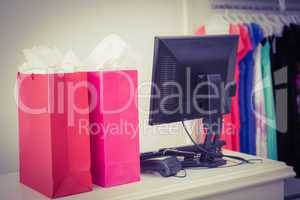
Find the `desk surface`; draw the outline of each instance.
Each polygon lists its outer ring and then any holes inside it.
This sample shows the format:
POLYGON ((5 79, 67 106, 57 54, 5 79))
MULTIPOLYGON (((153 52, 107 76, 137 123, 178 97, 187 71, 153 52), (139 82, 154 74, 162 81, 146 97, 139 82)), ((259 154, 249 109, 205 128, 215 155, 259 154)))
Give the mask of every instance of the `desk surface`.
MULTIPOLYGON (((172 177, 168 178, 163 178, 159 176, 151 175, 142 175, 140 182, 119 186, 107 189, 100 188, 95 186, 94 191, 77 195, 66 197, 61 199, 68 200, 80 200, 84 199, 89 200, 102 199, 152 199, 165 199, 171 195, 177 199, 182 198, 207 197, 261 184, 285 179, 295 175, 291 167, 286 166, 284 163, 270 160, 264 160, 263 164, 247 164, 228 168, 208 169, 193 169, 187 170, 187 178, 181 178, 172 177)), ((11 173, 9 174, 0 175, 0 199, 27 200, 47 199, 46 197, 26 187, 18 182, 18 173, 11 173)), ((241 156, 248 159, 255 157, 247 155, 228 151, 224 153, 241 156)))

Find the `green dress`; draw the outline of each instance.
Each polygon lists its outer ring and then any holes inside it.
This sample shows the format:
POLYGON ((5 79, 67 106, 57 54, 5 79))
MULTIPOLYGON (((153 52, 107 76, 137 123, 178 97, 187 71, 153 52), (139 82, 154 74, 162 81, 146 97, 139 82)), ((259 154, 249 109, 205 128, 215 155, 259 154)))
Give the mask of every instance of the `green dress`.
POLYGON ((267 144, 268 158, 275 160, 277 160, 278 157, 277 152, 277 145, 276 124, 276 118, 275 107, 273 90, 272 79, 271 67, 270 56, 270 43, 267 41, 261 50, 261 59, 262 75, 264 91, 265 109, 266 124, 267 144))

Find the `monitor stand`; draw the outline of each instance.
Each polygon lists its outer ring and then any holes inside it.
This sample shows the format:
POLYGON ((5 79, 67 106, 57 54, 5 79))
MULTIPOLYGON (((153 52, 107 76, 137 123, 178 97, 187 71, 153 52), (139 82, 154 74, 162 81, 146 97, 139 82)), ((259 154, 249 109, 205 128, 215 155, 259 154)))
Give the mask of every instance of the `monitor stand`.
POLYGON ((188 157, 184 157, 184 159, 181 163, 183 168, 203 167, 212 168, 218 167, 226 164, 227 163, 225 159, 223 159, 222 147, 226 144, 225 141, 221 140, 220 136, 222 124, 222 117, 220 114, 220 118, 208 119, 209 122, 206 121, 206 119, 202 120, 209 124, 218 123, 220 128, 218 129, 220 130, 215 133, 214 134, 211 130, 207 129, 205 137, 204 142, 203 144, 197 144, 187 146, 183 146, 171 148, 167 148, 161 149, 157 152, 162 152, 166 150, 167 149, 172 149, 185 152, 192 152, 198 155, 196 158, 188 157))
MULTIPOLYGON (((195 153, 199 155, 199 157, 195 159, 196 158, 187 157, 183 159, 182 165, 184 168, 201 167, 205 167, 212 168, 221 166, 226 164, 226 160, 224 159, 223 158, 222 148, 225 144, 225 141, 221 140, 219 134, 214 134, 207 132, 203 144, 184 146, 172 148, 173 149, 180 151, 191 152, 195 153), (205 149, 207 151, 202 151, 201 149, 205 149)), ((161 149, 158 151, 162 151, 166 149, 161 149)))
MULTIPOLYGON (((221 140, 220 136, 222 129, 222 108, 224 97, 221 96, 220 98, 208 98, 208 112, 212 112, 202 119, 205 128, 206 125, 205 133, 206 132, 205 138, 203 144, 199 144, 183 148, 187 151, 192 151, 199 154, 200 158, 193 161, 190 159, 186 159, 182 162, 183 167, 192 167, 196 162, 196 166, 201 167, 207 167, 211 168, 220 166, 226 164, 226 160, 223 159, 222 148, 225 144, 225 142, 221 140), (200 145, 208 152, 201 151, 200 147, 196 147, 200 145), (214 114, 213 111, 218 111, 214 114), (216 130, 213 129, 216 128, 216 130)), ((206 74, 205 78, 207 82, 217 87, 220 93, 221 89, 222 79, 220 74, 206 74)), ((207 89, 208 93, 208 97, 210 95, 214 96, 215 94, 214 88, 208 87, 207 89)))
MULTIPOLYGON (((193 152, 198 154, 200 158, 194 159, 189 157, 185 158, 182 163, 183 167, 207 167, 211 168, 220 166, 226 164, 226 160, 223 159, 222 148, 226 143, 220 137, 222 129, 222 107, 224 103, 223 100, 226 98, 221 96, 219 99, 213 98, 208 98, 208 109, 211 113, 202 119, 204 125, 207 125, 205 137, 203 144, 196 144, 189 146, 176 147, 172 149, 175 149, 181 151, 193 152), (212 130, 214 126, 217 130, 212 130), (216 113, 212 113, 215 109, 216 113)), ((221 91, 221 86, 222 80, 221 75, 217 74, 209 74, 203 75, 204 79, 201 81, 206 81, 218 87, 219 91, 221 91)), ((207 88, 208 95, 215 95, 215 91, 210 87, 207 88)))

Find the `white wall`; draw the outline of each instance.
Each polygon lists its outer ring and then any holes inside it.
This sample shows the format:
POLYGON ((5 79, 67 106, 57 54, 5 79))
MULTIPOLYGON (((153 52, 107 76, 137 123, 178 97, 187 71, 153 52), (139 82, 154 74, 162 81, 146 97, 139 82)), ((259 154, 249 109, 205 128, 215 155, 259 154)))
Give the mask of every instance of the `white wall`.
POLYGON ((187 3, 187 9, 188 17, 187 21, 188 29, 188 33, 193 34, 198 27, 206 23, 210 16, 213 15, 214 12, 213 11, 210 7, 210 0, 188 0, 187 3))
MULTIPOLYGON (((118 34, 142 55, 142 65, 138 66, 140 77, 140 82, 151 80, 152 61, 153 49, 153 39, 155 35, 179 35, 183 33, 182 0, 176 0, 88 0, 86 1, 80 0, 1 0, 0 2, 0 69, 1 71, 0 76, 1 94, 0 107, 1 111, 0 116, 0 173, 15 171, 18 169, 18 142, 17 115, 15 102, 13 96, 13 89, 18 65, 22 64, 23 60, 22 50, 40 44, 55 45, 60 49, 65 50, 72 48, 81 57, 85 57, 88 52, 101 40, 110 33, 118 34)), ((174 146, 185 142, 184 135, 182 134, 165 135, 163 130, 152 129, 147 126, 146 130, 141 129, 141 145, 143 151, 154 149, 163 146, 174 146)), ((141 127, 145 124, 144 119, 148 118, 148 113, 140 115, 141 127)), ((148 108, 149 100, 141 100, 140 103, 144 108, 148 108)))
MULTIPOLYGON (((0 174, 18 170, 18 131, 17 110, 13 95, 13 89, 18 65, 22 64, 24 60, 21 50, 41 44, 55 45, 60 49, 65 51, 71 48, 83 59, 98 42, 111 33, 115 33, 119 35, 132 46, 134 50, 140 53, 142 61, 139 71, 139 83, 151 80, 153 48, 153 39, 155 35, 181 35, 185 32, 192 34, 196 28, 207 20, 211 13, 208 0, 92 0, 0 0, 0 71, 0 83, 2 97, 0 101, 0 125, 2 130, 0 134, 0 174), (186 19, 187 25, 183 26, 186 19)), ((142 151, 154 150, 164 146, 173 146, 185 144, 186 138, 179 123, 162 126, 151 127, 147 125, 149 103, 149 99, 140 99, 140 106, 147 112, 140 112, 140 121, 141 147, 142 151)), ((150 88, 144 88, 141 93, 150 93, 150 88)))

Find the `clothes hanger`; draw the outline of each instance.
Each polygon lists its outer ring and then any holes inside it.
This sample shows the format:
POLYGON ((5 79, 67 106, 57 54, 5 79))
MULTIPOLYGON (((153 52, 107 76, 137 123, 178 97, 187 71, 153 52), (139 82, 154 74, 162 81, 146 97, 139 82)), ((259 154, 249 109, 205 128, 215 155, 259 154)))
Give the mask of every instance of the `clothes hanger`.
POLYGON ((295 24, 298 24, 299 22, 297 18, 297 15, 294 15, 294 18, 295 24))
POLYGON ((294 17, 296 24, 299 24, 299 20, 297 15, 294 16, 294 17))
POLYGON ((289 26, 289 22, 288 22, 283 14, 281 14, 280 13, 279 18, 284 25, 289 26))
POLYGON ((237 5, 235 9, 237 9, 237 10, 234 14, 234 19, 237 24, 241 24, 245 23, 245 21, 243 17, 243 13, 242 15, 241 10, 242 8, 238 6, 237 5))
POLYGON ((274 30, 273 32, 273 27, 270 21, 266 16, 266 14, 262 13, 257 16, 260 18, 263 25, 264 26, 265 26, 266 31, 266 35, 264 36, 269 36, 273 34, 274 30))
POLYGON ((229 18, 231 19, 231 23, 234 24, 238 24, 239 22, 239 20, 236 13, 232 11, 231 13, 228 13, 229 18))
POLYGON ((285 26, 287 26, 286 22, 282 19, 281 15, 278 15, 278 19, 281 23, 282 25, 281 29, 282 28, 281 32, 279 34, 281 35, 285 26))
POLYGON ((299 17, 298 15, 294 15, 294 19, 296 24, 299 24, 299 20, 300 22, 299 17))
POLYGON ((240 19, 241 23, 246 24, 250 23, 249 22, 247 15, 247 13, 245 12, 243 13, 239 13, 239 21, 240 19))
POLYGON ((260 24, 261 24, 261 22, 258 16, 258 13, 254 14, 252 16, 254 20, 255 23, 260 24))
POLYGON ((295 15, 291 15, 291 17, 293 24, 297 24, 297 20, 295 15))
POLYGON ((229 22, 226 16, 227 11, 225 9, 225 13, 218 12, 218 11, 213 14, 208 20, 205 24, 205 31, 208 33, 217 35, 227 33, 229 33, 229 22))
POLYGON ((277 24, 270 20, 270 17, 269 19, 267 14, 264 14, 264 18, 267 22, 268 20, 269 27, 270 25, 271 33, 270 31, 270 36, 275 34, 278 26, 277 24))
POLYGON ((249 22, 245 20, 245 14, 241 14, 241 12, 238 16, 239 20, 240 20, 241 24, 245 24, 249 22))
POLYGON ((252 14, 249 13, 247 16, 249 21, 252 23, 254 23, 254 20, 252 14))
MULTIPOLYGON (((255 19, 253 14, 252 13, 254 12, 250 12, 248 15, 248 19, 253 23, 256 23, 256 19, 255 19)), ((254 10, 255 10, 255 6, 253 4, 251 8, 251 6, 249 7, 251 11, 254 10)))
POLYGON ((224 11, 223 15, 223 19, 228 23, 230 23, 230 19, 228 15, 228 9, 225 8, 224 11))
POLYGON ((237 24, 242 24, 246 22, 244 20, 241 13, 240 12, 236 12, 234 18, 235 16, 235 20, 237 24))
POLYGON ((284 26, 283 22, 281 21, 279 16, 276 14, 270 14, 266 17, 270 20, 271 25, 272 23, 273 29, 273 34, 280 36, 282 32, 282 30, 284 26))
POLYGON ((242 22, 248 24, 250 23, 247 17, 247 14, 241 14, 240 17, 242 22))
POLYGON ((293 23, 290 15, 286 14, 285 13, 285 17, 289 24, 293 23))
POLYGON ((290 25, 294 23, 292 16, 287 14, 286 17, 287 20, 290 25))
POLYGON ((252 14, 252 19, 253 17, 254 22, 260 25, 262 24, 261 21, 261 19, 259 17, 259 13, 257 12, 252 14))
POLYGON ((298 24, 300 24, 300 16, 298 15, 294 16, 296 17, 297 23, 298 24))
POLYGON ((300 24, 300 16, 298 15, 296 15, 297 23, 298 24, 300 24))
POLYGON ((294 24, 294 19, 292 15, 288 14, 287 16, 289 20, 290 24, 294 24))
POLYGON ((253 23, 253 20, 251 14, 247 13, 249 14, 246 16, 249 22, 249 23, 253 23))
POLYGON ((261 27, 265 36, 267 33, 266 27, 264 23, 262 21, 259 16, 259 13, 255 13, 257 14, 252 15, 253 19, 253 21, 261 27))
POLYGON ((283 23, 281 24, 286 25, 286 22, 284 21, 282 16, 280 15, 282 14, 278 14, 277 17, 279 19, 280 23, 283 23))

